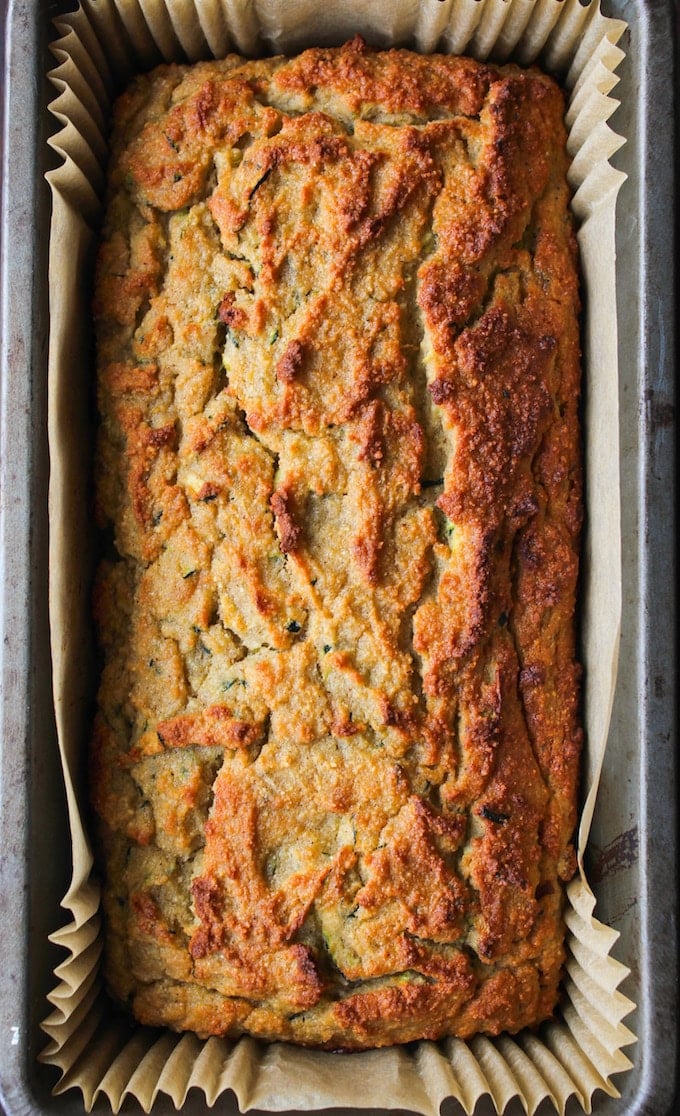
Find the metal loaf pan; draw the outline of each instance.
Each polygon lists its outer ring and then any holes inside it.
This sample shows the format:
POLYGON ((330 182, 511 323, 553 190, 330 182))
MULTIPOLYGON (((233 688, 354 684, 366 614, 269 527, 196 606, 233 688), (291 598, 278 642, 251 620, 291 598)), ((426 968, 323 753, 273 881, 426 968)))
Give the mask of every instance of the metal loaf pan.
MULTIPOLYGON (((620 669, 607 752, 590 844, 589 875, 598 899, 597 916, 621 934, 613 954, 631 970, 621 990, 639 1006, 626 1021, 639 1040, 628 1052, 634 1068, 616 1080, 621 1099, 595 1095, 595 1113, 661 1116, 678 1111, 677 769, 674 713, 677 663, 674 639, 675 573, 674 447, 675 443, 674 284, 675 255, 673 242, 677 83, 674 67, 680 20, 671 0, 608 0, 605 13, 627 21, 626 60, 620 68, 622 105, 612 123, 628 140, 614 161, 628 175, 617 202, 617 265, 624 598, 620 669)), ((47 113, 50 18, 68 5, 27 0, 0 0, 0 29, 5 47, 3 80, 0 89, 2 184, 0 327, 0 561, 2 689, 0 711, 0 908, 3 956, 0 966, 0 1100, 7 1116, 83 1113, 82 1098, 76 1090, 53 1098, 54 1072, 36 1061, 45 1039, 40 1029, 60 955, 47 936, 64 921, 58 904, 68 885, 70 860, 68 825, 52 715, 47 601, 48 471, 46 420, 48 191, 43 176, 50 163, 45 139, 52 126, 47 113)), ((195 1091, 184 1106, 187 1114, 209 1111, 195 1091)), ((234 1098, 224 1097, 216 1110, 237 1113, 234 1098)), ((175 1111, 169 1101, 160 1100, 153 1112, 175 1111)), ((446 1102, 447 1116, 459 1112, 454 1102, 446 1102)), ((111 1110, 100 1100, 94 1111, 111 1110)))

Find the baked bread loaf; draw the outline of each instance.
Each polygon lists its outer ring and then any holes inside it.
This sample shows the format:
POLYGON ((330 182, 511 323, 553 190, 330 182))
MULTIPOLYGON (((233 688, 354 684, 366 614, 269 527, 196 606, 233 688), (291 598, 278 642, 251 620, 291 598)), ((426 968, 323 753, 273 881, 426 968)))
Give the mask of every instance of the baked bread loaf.
POLYGON ((98 260, 95 297, 100 425, 97 473, 98 512, 113 537, 94 592, 104 663, 91 755, 91 790, 105 875, 106 975, 111 991, 141 1022, 210 1035, 252 1034, 332 1049, 516 1030, 548 1018, 555 1008, 564 956, 563 884, 572 874, 580 740, 574 618, 581 508, 578 299, 561 92, 540 72, 400 51, 372 52, 359 38, 339 49, 312 49, 296 57, 165 66, 136 80, 116 105, 106 218, 98 260))

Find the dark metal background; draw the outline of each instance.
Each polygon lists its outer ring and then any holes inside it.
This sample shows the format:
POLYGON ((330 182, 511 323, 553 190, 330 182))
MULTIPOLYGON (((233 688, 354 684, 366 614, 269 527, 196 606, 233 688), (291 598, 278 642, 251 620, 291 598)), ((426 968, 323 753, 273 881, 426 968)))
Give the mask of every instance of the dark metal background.
MULTIPOLYGON (((680 8, 669 0, 603 0, 605 12, 629 22, 621 82, 613 94, 623 102, 611 123, 628 141, 612 161, 629 175, 617 202, 617 271, 620 365, 622 520, 624 544, 623 627, 620 669, 609 744, 590 845, 589 873, 598 899, 596 914, 622 934, 613 953, 632 970, 620 989, 639 1005, 626 1022, 639 1037, 627 1051, 634 1070, 615 1079, 622 1099, 594 1096, 597 1116, 670 1116, 680 1110, 678 1087, 678 887, 677 826, 675 460, 677 238, 674 186, 678 179, 678 52, 680 8)), ((48 466, 46 423, 48 190, 43 177, 51 157, 45 143, 48 128, 49 16, 72 5, 25 0, 0 0, 3 57, 0 109, 1 210, 0 235, 0 1102, 8 1116, 84 1113, 79 1091, 51 1097, 57 1073, 36 1063, 45 1039, 38 1025, 50 1010, 46 999, 60 955, 46 937, 66 920, 58 904, 68 885, 70 861, 66 811, 52 713, 47 603, 47 498, 48 466)), ((211 1111, 195 1091, 184 1106, 187 1113, 237 1113, 232 1096, 222 1097, 211 1111)), ((153 1108, 154 1115, 176 1111, 166 1097, 153 1108)), ((109 1104, 100 1100, 93 1111, 110 1112, 109 1104)), ((445 1116, 461 1110, 446 1103, 445 1116)), ((122 1111, 140 1111, 128 1100, 122 1111)))

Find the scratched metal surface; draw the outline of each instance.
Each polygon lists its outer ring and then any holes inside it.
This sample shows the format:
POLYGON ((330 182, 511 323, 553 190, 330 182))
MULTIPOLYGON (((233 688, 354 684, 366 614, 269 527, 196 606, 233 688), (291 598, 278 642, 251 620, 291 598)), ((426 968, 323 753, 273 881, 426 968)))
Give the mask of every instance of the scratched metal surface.
MULTIPOLYGON (((621 989, 639 1005, 629 1022, 640 1038, 630 1052, 635 1069, 619 1079, 620 1101, 596 1095, 593 1111, 604 1116, 665 1116, 680 1110, 677 1088, 677 777, 673 720, 677 662, 674 640, 675 574, 673 471, 675 384, 672 226, 673 222, 673 55, 679 22, 671 0, 610 0, 605 10, 629 22, 628 59, 620 71, 622 108, 612 122, 629 140, 614 161, 629 175, 619 197, 617 232, 621 382, 621 455, 624 552, 624 615, 620 672, 609 743, 589 850, 588 870, 598 898, 597 914, 621 934, 614 953, 632 970, 621 989)), ((47 934, 62 922, 58 903, 68 879, 68 835, 50 704, 46 574, 48 468, 45 430, 46 316, 46 234, 50 204, 43 181, 48 92, 45 81, 47 21, 57 4, 28 0, 0 0, 0 33, 5 44, 4 75, 0 87, 2 186, 0 321, 0 679, 0 909, 3 955, 0 967, 0 1102, 8 1116, 83 1113, 79 1092, 52 1098, 53 1072, 36 1063, 52 970, 59 959, 46 944, 47 934)), ((184 1111, 194 1114, 210 1112, 193 1093, 184 1111)), ((160 1101, 153 1113, 175 1112, 171 1103, 160 1101)), ((236 1106, 227 1098, 218 1110, 234 1114, 236 1106)))
POLYGON ((595 1111, 660 1114, 678 1111, 677 933, 677 788, 675 704, 677 663, 675 637, 674 474, 676 364, 671 253, 674 205, 672 176, 667 171, 674 166, 674 127, 673 37, 678 28, 677 11, 659 2, 645 5, 642 20, 639 4, 628 1, 616 9, 632 28, 625 46, 630 59, 615 95, 628 107, 615 115, 611 124, 630 139, 614 160, 628 175, 617 204, 617 267, 620 296, 619 314, 623 563, 623 618, 619 676, 607 754, 589 848, 589 877, 597 894, 601 918, 622 934, 614 953, 632 970, 621 989, 639 1004, 628 1025, 639 1035, 638 1045, 628 1051, 636 1066, 629 1078, 621 1081, 622 1102, 602 1101, 595 1111), (625 278, 637 273, 637 284, 628 284, 625 278))

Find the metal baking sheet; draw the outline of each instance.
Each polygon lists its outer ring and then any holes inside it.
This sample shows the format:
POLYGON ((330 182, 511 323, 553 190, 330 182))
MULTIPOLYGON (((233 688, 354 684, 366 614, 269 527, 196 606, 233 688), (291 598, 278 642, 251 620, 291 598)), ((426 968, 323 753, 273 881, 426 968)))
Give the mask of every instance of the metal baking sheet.
MULTIPOLYGON (((608 1116, 664 1116, 678 1111, 678 909, 676 724, 674 443, 675 439, 674 157, 674 66, 680 18, 671 0, 613 0, 603 5, 605 13, 628 21, 627 57, 620 70, 622 107, 611 122, 628 140, 614 161, 628 176, 617 203, 617 280, 621 379, 620 396, 624 602, 620 668, 610 736, 591 839, 588 872, 598 899, 597 915, 621 934, 613 954, 631 970, 620 990, 639 1005, 627 1022, 639 1039, 627 1052, 635 1068, 615 1079, 621 1099, 595 1094, 594 1112, 608 1116)), ((40 1026, 60 954, 46 939, 63 920, 59 904, 69 881, 69 835, 52 711, 47 609, 47 453, 46 420, 48 190, 42 178, 51 158, 46 147, 50 17, 69 5, 28 0, 0 0, 0 31, 5 48, 0 92, 2 209, 0 225, 0 623, 0 913, 4 957, 0 966, 0 1101, 7 1116, 83 1113, 83 1101, 77 1090, 53 1098, 56 1072, 37 1063, 44 1041, 40 1026)), ((183 1109, 191 1115, 210 1111, 195 1091, 183 1109)), ((154 1105, 154 1114, 176 1111, 167 1098, 154 1105)), ((218 1111, 236 1114, 234 1099, 223 1097, 218 1111)), ((447 1101, 446 1116, 457 1116, 459 1106, 447 1101)), ((93 1111, 111 1111, 102 1100, 93 1111)))

